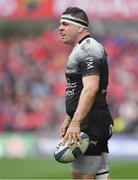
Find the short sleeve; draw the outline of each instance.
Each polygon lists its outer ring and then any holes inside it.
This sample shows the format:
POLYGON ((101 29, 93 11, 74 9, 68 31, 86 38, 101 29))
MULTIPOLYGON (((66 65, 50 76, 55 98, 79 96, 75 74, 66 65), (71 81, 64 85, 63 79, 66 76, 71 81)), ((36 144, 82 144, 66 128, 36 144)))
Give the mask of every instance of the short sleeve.
POLYGON ((79 64, 79 68, 82 76, 85 76, 93 74, 96 75, 100 75, 100 61, 102 60, 98 59, 94 59, 91 55, 90 57, 86 57, 86 58, 81 60, 79 64))

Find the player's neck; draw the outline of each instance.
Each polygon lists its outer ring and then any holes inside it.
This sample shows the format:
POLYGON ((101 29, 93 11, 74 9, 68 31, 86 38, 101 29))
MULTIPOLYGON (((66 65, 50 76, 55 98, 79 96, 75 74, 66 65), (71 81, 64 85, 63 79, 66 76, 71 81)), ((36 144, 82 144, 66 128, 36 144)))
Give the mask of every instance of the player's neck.
POLYGON ((84 40, 82 39, 86 39, 84 38, 88 36, 89 38, 91 36, 89 32, 87 32, 82 34, 81 34, 75 43, 74 46, 78 43, 80 43, 84 40))
POLYGON ((91 35, 89 34, 85 34, 87 35, 83 36, 83 39, 82 37, 78 43, 80 44, 84 39, 91 37, 91 35))

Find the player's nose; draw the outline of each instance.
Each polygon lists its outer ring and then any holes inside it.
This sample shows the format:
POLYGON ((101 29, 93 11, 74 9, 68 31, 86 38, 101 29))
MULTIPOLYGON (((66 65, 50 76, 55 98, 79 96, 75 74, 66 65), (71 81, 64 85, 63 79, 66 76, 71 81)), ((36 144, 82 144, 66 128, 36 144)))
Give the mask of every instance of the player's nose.
POLYGON ((60 30, 58 31, 62 31, 63 30, 63 26, 64 25, 60 24, 58 29, 60 30))

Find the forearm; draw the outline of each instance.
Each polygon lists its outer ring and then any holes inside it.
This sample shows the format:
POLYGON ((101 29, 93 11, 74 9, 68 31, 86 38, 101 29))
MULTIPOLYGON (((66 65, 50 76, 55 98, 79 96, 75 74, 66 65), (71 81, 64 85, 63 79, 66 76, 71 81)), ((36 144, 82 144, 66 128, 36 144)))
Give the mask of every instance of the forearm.
POLYGON ((66 115, 64 121, 71 121, 71 117, 67 114, 66 115))
POLYGON ((79 101, 78 106, 74 115, 72 119, 72 122, 79 124, 81 123, 81 122, 86 116, 90 110, 94 102, 97 91, 94 88, 93 90, 91 89, 84 88, 81 93, 79 101))

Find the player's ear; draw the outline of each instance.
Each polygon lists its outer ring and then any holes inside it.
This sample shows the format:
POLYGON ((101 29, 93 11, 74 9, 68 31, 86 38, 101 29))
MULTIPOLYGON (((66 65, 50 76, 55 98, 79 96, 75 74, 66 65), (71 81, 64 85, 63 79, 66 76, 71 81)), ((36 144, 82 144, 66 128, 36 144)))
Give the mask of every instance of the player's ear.
POLYGON ((83 27, 79 27, 78 31, 80 32, 78 33, 82 33, 84 30, 84 28, 83 27))

